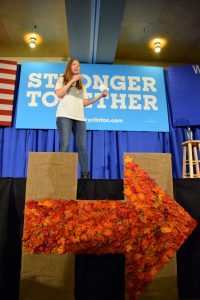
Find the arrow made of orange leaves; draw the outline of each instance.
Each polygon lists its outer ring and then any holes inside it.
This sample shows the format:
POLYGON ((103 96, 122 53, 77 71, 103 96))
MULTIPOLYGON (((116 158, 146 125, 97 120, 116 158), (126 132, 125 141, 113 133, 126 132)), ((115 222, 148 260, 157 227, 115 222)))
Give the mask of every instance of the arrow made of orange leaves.
POLYGON ((23 252, 29 254, 51 253, 62 254, 71 252, 76 253, 98 254, 117 253, 124 253, 126 260, 127 289, 130 300, 135 299, 144 289, 152 279, 157 272, 174 254, 180 246, 196 226, 196 221, 191 218, 185 210, 168 195, 142 170, 133 162, 131 158, 125 157, 125 166, 124 191, 126 201, 122 200, 114 201, 107 200, 79 201, 73 200, 63 201, 58 199, 52 200, 46 199, 42 201, 30 200, 26 202, 25 215, 25 224, 23 242, 23 252))

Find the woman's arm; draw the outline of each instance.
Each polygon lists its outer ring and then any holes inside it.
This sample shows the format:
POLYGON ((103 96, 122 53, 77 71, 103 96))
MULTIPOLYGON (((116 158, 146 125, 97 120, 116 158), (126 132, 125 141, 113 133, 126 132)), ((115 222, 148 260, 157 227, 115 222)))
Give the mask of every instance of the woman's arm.
POLYGON ((59 97, 57 98, 62 98, 67 94, 68 90, 74 82, 75 82, 82 79, 83 77, 82 75, 78 74, 79 75, 74 75, 72 79, 65 85, 64 85, 60 88, 56 89, 55 94, 59 97))
POLYGON ((86 107, 94 103, 99 100, 103 97, 106 97, 108 94, 108 90, 104 90, 103 93, 94 98, 90 100, 86 99, 83 99, 83 103, 84 107, 86 107))

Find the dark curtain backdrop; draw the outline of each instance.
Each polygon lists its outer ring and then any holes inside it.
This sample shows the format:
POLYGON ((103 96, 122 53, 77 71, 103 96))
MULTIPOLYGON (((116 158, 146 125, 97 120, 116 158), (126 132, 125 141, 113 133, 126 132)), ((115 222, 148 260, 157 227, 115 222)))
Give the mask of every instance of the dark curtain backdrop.
MULTIPOLYGON (((181 143, 187 139, 186 134, 186 128, 174 128, 172 124, 171 115, 171 109, 169 102, 167 87, 167 71, 165 71, 165 77, 170 129, 169 133, 153 132, 130 132, 108 131, 87 131, 87 143, 89 162, 89 168, 92 178, 97 179, 118 179, 123 178, 123 152, 149 152, 172 153, 173 177, 177 178, 181 177, 182 161, 182 148, 181 143)), ((15 129, 15 123, 17 99, 21 66, 19 64, 17 72, 17 80, 15 94, 15 102, 13 123, 13 127, 0 128, 0 177, 26 177, 28 157, 28 153, 32 151, 37 152, 55 152, 59 151, 59 142, 57 130, 35 130, 15 129)), ((194 139, 200 139, 200 127, 193 128, 194 139)), ((76 151, 73 136, 72 137, 70 151, 76 151)))

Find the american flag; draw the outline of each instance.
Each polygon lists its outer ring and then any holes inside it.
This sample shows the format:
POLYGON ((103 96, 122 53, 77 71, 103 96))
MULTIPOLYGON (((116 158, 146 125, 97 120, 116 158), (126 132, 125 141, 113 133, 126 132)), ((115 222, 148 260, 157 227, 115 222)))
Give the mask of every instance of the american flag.
POLYGON ((17 66, 17 62, 13 61, 4 60, 0 60, 0 126, 11 126, 12 121, 13 103, 14 97, 15 85, 17 66))

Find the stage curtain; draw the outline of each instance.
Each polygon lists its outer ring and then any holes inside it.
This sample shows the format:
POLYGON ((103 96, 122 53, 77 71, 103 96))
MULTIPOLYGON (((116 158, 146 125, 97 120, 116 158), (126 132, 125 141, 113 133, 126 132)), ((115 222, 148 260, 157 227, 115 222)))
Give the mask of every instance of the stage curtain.
MULTIPOLYGON (((174 128, 171 120, 170 105, 168 109, 169 113, 170 133, 148 132, 129 132, 107 131, 87 131, 87 143, 89 162, 89 170, 93 179, 118 179, 123 178, 123 152, 147 152, 172 153, 173 177, 177 178, 181 177, 182 159, 182 148, 181 143, 187 139, 186 132, 186 128, 174 128)), ((42 130, 16 129, 15 124, 17 97, 19 84, 20 70, 20 66, 18 66, 16 87, 15 94, 15 102, 13 123, 12 127, 0 128, 0 177, 26 177, 28 157, 28 153, 32 151, 37 152, 55 152, 59 151, 59 142, 57 130, 42 130)), ((200 128, 193 128, 194 138, 200 139, 200 128)), ((72 136, 70 151, 76 151, 73 138, 72 136)), ((167 88, 167 75, 166 78, 166 90, 167 88)), ((80 167, 79 174, 80 176, 80 167)))

